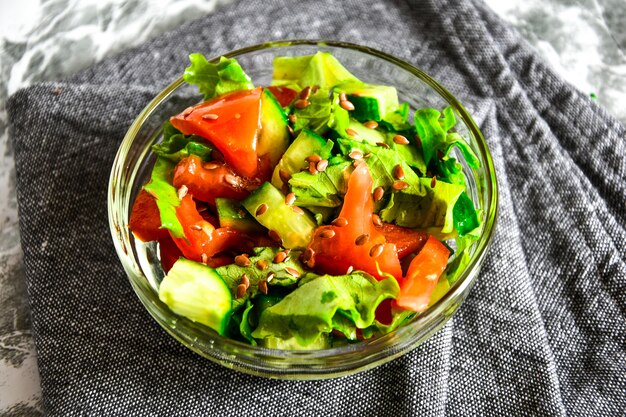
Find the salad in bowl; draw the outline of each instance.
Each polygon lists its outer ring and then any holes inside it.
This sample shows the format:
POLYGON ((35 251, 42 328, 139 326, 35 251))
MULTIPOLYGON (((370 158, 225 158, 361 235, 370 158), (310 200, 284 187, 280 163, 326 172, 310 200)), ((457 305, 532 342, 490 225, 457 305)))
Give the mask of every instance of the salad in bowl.
POLYGON ((181 82, 198 90, 197 103, 168 115, 148 153, 151 162, 131 204, 127 226, 136 244, 153 248, 152 269, 158 264, 158 278, 149 285, 169 316, 192 324, 193 330, 214 340, 227 340, 239 349, 290 351, 305 353, 340 351, 391 337, 423 316, 455 287, 475 258, 476 244, 493 225, 477 198, 475 178, 468 178, 467 170, 483 170, 485 159, 457 129, 459 114, 454 105, 414 108, 402 99, 392 79, 383 84, 355 74, 331 51, 321 48, 313 53, 274 55, 267 71, 271 71, 271 81, 256 84, 235 56, 208 61, 202 54, 192 54, 181 82))

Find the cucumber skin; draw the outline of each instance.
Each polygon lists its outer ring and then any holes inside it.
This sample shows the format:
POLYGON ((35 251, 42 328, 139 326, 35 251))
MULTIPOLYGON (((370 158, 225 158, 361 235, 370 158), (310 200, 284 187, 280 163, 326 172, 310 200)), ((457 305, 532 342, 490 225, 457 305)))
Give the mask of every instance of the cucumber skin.
POLYGON ((269 155, 272 167, 276 165, 288 147, 290 142, 290 137, 288 127, 288 121, 284 111, 275 97, 269 90, 263 90, 261 98, 261 113, 260 117, 261 129, 257 145, 258 156, 269 155))
POLYGON ((269 182, 266 182, 241 202, 244 207, 262 225, 268 229, 277 233, 282 238, 282 246, 288 249, 304 248, 309 244, 314 230, 317 226, 315 222, 308 213, 300 214, 293 211, 291 207, 285 204, 285 195, 269 182), (262 204, 267 204, 268 208, 265 213, 258 216, 255 213, 262 204))
POLYGON ((161 283, 159 290, 159 298, 164 303, 175 313, 211 328, 219 334, 224 335, 232 313, 232 294, 224 280, 214 269, 202 264, 181 257, 174 264, 161 283))
POLYGON ((258 232, 263 231, 263 227, 245 210, 239 201, 225 198, 216 198, 215 201, 220 227, 229 227, 246 232, 258 232))

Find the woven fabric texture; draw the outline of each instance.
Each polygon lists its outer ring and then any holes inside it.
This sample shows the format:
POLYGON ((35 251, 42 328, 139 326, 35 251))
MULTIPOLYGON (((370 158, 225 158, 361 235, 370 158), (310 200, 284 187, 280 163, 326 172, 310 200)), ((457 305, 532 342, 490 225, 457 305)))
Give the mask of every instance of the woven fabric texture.
POLYGON ((483 3, 476 1, 272 1, 250 0, 239 2, 106 61, 63 82, 37 85, 18 92, 9 100, 10 131, 15 147, 21 234, 46 413, 52 416, 106 415, 143 416, 237 415, 454 416, 480 415, 621 416, 626 408, 626 131, 619 122, 553 73, 515 32, 506 27, 483 3), (354 42, 383 50, 419 66, 450 89, 473 112, 492 150, 500 186, 500 217, 495 239, 477 284, 454 318, 422 346, 397 360, 364 373, 327 381, 279 381, 249 376, 220 367, 188 351, 156 325, 135 296, 114 251, 107 223, 106 192, 109 173, 118 145, 136 115, 157 92, 180 74, 189 53, 199 51, 211 56, 254 43, 287 38, 324 38, 354 42))

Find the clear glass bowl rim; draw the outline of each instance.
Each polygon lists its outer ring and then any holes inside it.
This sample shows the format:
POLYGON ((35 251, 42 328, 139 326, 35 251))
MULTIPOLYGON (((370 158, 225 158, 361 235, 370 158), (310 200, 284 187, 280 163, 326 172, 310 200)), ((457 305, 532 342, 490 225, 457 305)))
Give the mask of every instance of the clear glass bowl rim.
POLYGON ((444 324, 454 311, 455 302, 462 303, 467 292, 473 284, 495 233, 498 208, 498 198, 496 173, 492 158, 483 135, 463 105, 446 89, 422 70, 396 57, 372 48, 351 43, 327 40, 285 40, 258 44, 232 51, 212 58, 209 62, 217 62, 221 56, 233 58, 249 53, 267 49, 294 46, 313 46, 350 49, 387 61, 411 73, 427 84, 452 106, 476 141, 486 180, 485 190, 487 205, 484 209, 484 222, 483 233, 476 243, 469 263, 465 270, 444 296, 422 313, 395 331, 376 339, 323 350, 305 351, 294 351, 270 349, 249 345, 220 336, 209 330, 201 335, 207 339, 198 344, 198 333, 192 337, 179 329, 187 326, 172 327, 163 317, 161 309, 165 308, 165 315, 184 323, 189 321, 174 314, 163 304, 144 293, 145 286, 140 282, 147 280, 136 261, 126 248, 130 243, 128 231, 122 231, 114 213, 120 200, 128 203, 131 194, 121 195, 120 187, 115 187, 127 168, 125 159, 142 125, 154 110, 185 82, 182 76, 165 88, 144 108, 131 125, 121 143, 114 161, 109 181, 108 196, 108 212, 110 228, 116 250, 135 292, 146 309, 163 328, 181 343, 202 356, 225 366, 255 375, 285 379, 316 379, 340 376, 372 368, 408 352, 425 340, 444 324), (394 345, 399 341, 403 341, 401 348, 394 345), (275 366, 273 360, 277 360, 279 365, 275 366))

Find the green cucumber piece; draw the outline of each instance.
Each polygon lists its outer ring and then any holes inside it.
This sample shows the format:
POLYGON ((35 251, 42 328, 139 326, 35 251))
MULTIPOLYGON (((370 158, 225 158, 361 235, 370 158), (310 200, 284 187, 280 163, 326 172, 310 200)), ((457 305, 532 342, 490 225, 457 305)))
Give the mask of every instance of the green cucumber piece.
POLYGON ((285 203, 285 195, 269 182, 266 182, 241 202, 249 213, 253 215, 259 223, 271 231, 276 232, 281 239, 283 247, 290 249, 303 248, 309 244, 316 224, 312 217, 307 213, 300 214, 293 211, 292 207, 285 203), (262 214, 256 215, 257 211, 262 204, 266 204, 267 208, 262 214))
POLYGON ((159 290, 159 297, 174 313, 207 326, 214 330, 220 335, 224 334, 232 312, 232 296, 230 290, 223 279, 214 269, 200 263, 183 258, 179 258, 161 282, 159 290))
POLYGON ((379 122, 384 118, 386 114, 395 111, 399 105, 397 91, 395 87, 380 85, 353 83, 348 84, 343 84, 335 88, 335 91, 345 92, 348 100, 354 105, 355 109, 349 113, 352 117, 361 122, 373 120, 379 122))
POLYGON ((245 210, 239 201, 231 199, 221 198, 216 198, 215 201, 220 227, 229 227, 246 232, 256 232, 264 230, 262 226, 245 210))
POLYGON ((283 110, 278 101, 270 91, 265 88, 261 96, 261 113, 260 117, 261 123, 261 130, 257 146, 258 156, 269 155, 272 167, 276 166, 281 157, 289 145, 290 140, 288 128, 288 120, 283 110))
POLYGON ((331 348, 331 338, 329 334, 323 332, 315 342, 304 346, 297 341, 296 338, 284 339, 276 337, 270 336, 263 339, 258 339, 257 341, 259 345, 266 348, 286 350, 317 350, 331 348))
POLYGON ((333 142, 324 138, 309 130, 303 129, 300 133, 283 154, 277 166, 275 167, 272 178, 272 184, 282 190, 283 182, 280 176, 281 169, 290 176, 294 173, 298 172, 308 167, 307 157, 313 154, 317 154, 324 159, 328 159, 330 155, 333 146, 333 142))
POLYGON ((358 134, 354 137, 348 135, 344 132, 340 132, 343 137, 353 140, 357 140, 363 142, 376 146, 377 143, 385 142, 386 137, 385 134, 376 129, 368 128, 359 122, 355 120, 351 119, 349 125, 349 129, 351 129, 358 134))

